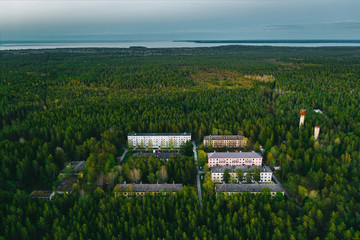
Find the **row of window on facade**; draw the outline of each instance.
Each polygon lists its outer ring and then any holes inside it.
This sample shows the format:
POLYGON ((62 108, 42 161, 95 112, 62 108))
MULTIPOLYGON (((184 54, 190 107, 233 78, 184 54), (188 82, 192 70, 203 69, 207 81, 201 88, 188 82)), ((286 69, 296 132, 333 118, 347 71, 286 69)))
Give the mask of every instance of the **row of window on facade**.
MULTIPOLYGON (((271 182, 272 176, 272 172, 269 172, 265 173, 260 173, 260 182, 271 182)), ((215 182, 222 182, 223 180, 223 173, 212 173, 212 181, 215 182)), ((236 180, 237 183, 238 181, 237 174, 230 173, 230 176, 236 180)), ((243 182, 246 181, 246 177, 247 173, 243 173, 243 182)), ((254 182, 254 176, 252 179, 252 182, 254 182)))
POLYGON ((164 191, 162 192, 115 192, 115 197, 123 196, 127 196, 136 195, 145 196, 146 194, 155 195, 165 195, 174 194, 177 192, 164 191))
POLYGON ((167 147, 171 145, 177 148, 188 141, 191 140, 191 135, 187 135, 189 136, 128 136, 128 144, 131 146, 135 147, 139 147, 141 146, 154 148, 161 147, 167 147))
MULTIPOLYGON (((255 194, 259 194, 262 192, 221 192, 228 195, 235 194, 240 194, 238 193, 242 194, 247 193, 255 194)), ((284 195, 284 192, 270 192, 271 197, 274 197, 277 193, 281 193, 280 194, 284 195)), ((218 194, 218 193, 221 191, 216 191, 217 196, 218 194)))

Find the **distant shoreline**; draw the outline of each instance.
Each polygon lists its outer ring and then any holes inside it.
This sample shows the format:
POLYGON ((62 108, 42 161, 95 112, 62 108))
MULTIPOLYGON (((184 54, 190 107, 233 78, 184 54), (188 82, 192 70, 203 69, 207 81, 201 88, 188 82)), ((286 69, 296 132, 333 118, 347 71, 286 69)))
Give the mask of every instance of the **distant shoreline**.
POLYGON ((184 42, 203 43, 360 43, 360 40, 174 40, 174 42, 184 42))
POLYGON ((258 46, 277 47, 318 47, 360 47, 360 40, 184 40, 162 41, 99 41, 62 41, 4 41, 0 42, 0 51, 9 50, 25 50, 44 49, 87 48, 129 48, 136 49, 177 48, 196 48, 209 47, 232 46, 253 46, 260 47, 258 46))

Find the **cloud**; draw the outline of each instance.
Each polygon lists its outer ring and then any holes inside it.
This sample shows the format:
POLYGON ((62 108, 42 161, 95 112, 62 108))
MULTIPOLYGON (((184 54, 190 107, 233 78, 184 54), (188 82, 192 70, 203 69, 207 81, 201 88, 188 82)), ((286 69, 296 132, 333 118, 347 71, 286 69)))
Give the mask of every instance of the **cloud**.
MULTIPOLYGON (((213 2, 221 3, 228 2, 285 2, 289 0, 104 0, 54 0, 50 1, 53 2, 97 2, 101 3, 108 2, 143 2, 141 3, 149 2, 153 3, 160 2, 165 3, 186 2, 206 2, 204 3, 213 2)), ((49 0, 0 0, 0 2, 49 2, 49 0)))
POLYGON ((201 29, 197 30, 185 30, 165 31, 153 31, 149 32, 145 31, 141 32, 102 32, 88 33, 68 34, 60 34, 56 36, 66 36, 64 37, 71 36, 73 37, 78 36, 93 36, 112 35, 116 36, 123 35, 142 35, 155 34, 153 35, 162 34, 182 34, 201 33, 225 33, 230 31, 221 30, 201 29))
POLYGON ((360 5, 360 0, 306 0, 104 0, 36 0, 8 1, 0 0, 0 30, 2 39, 38 39, 62 37, 81 37, 98 38, 103 35, 119 39, 123 36, 127 38, 134 37, 147 39, 151 34, 152 38, 165 39, 194 38, 211 39, 247 39, 300 37, 302 33, 305 38, 325 33, 324 37, 343 36, 360 39, 360 20, 358 12, 360 5), (352 19, 347 22, 343 19, 352 19))

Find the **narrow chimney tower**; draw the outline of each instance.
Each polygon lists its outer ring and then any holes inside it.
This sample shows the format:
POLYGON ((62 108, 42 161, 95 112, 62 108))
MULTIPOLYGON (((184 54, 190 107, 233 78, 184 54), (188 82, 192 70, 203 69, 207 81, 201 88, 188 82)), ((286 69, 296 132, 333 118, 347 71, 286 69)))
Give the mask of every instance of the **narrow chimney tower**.
POLYGON ((301 109, 300 112, 300 120, 299 127, 302 125, 304 125, 304 123, 306 111, 305 109, 301 109))
POLYGON ((319 126, 315 126, 314 131, 314 136, 315 142, 317 140, 319 135, 320 129, 320 127, 319 126))

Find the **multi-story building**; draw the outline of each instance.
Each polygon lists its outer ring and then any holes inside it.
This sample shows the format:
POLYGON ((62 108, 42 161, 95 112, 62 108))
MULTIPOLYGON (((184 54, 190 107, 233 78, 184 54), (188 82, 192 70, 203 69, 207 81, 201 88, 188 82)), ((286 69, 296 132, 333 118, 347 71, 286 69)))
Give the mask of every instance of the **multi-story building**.
POLYGON ((272 197, 276 195, 277 193, 281 193, 283 195, 285 194, 285 190, 283 188, 276 184, 215 184, 215 191, 217 195, 221 192, 227 194, 234 194, 247 192, 248 193, 258 194, 262 192, 265 189, 269 189, 272 197))
POLYGON ((173 155, 173 157, 179 157, 180 159, 182 158, 182 154, 180 153, 174 152, 176 153, 170 152, 161 152, 149 153, 145 153, 139 152, 141 153, 135 153, 131 156, 134 156, 132 157, 141 156, 145 158, 148 158, 152 156, 155 158, 168 160, 170 157, 171 156, 173 155))
POLYGON ((210 135, 204 137, 203 144, 208 147, 211 146, 214 148, 226 148, 224 147, 231 148, 241 148, 245 147, 248 141, 248 139, 241 135, 210 135))
POLYGON ((261 166, 263 157, 259 153, 252 151, 254 152, 219 152, 207 153, 208 159, 208 163, 209 167, 218 166, 261 166))
POLYGON ((116 197, 123 195, 126 196, 135 195, 133 194, 142 196, 148 193, 149 194, 154 195, 159 194, 163 195, 170 194, 174 194, 178 191, 180 191, 183 186, 183 184, 134 184, 129 184, 123 183, 125 184, 117 184, 116 187, 122 191, 116 191, 115 194, 116 197))
MULTIPOLYGON (((251 173, 254 173, 254 168, 256 167, 260 172, 260 179, 259 183, 266 183, 271 182, 272 178, 272 173, 271 169, 267 166, 261 167, 263 166, 220 166, 212 169, 211 174, 211 178, 214 183, 218 183, 223 181, 223 176, 225 169, 227 169, 232 179, 233 179, 237 182, 238 182, 237 169, 241 169, 243 174, 243 179, 241 180, 242 182, 246 181, 246 176, 249 169, 251 173)), ((254 175, 252 178, 252 182, 254 182, 254 175)))
POLYGON ((128 136, 128 145, 133 147, 142 149, 145 148, 180 148, 180 146, 188 141, 191 141, 191 133, 129 133, 128 136))

